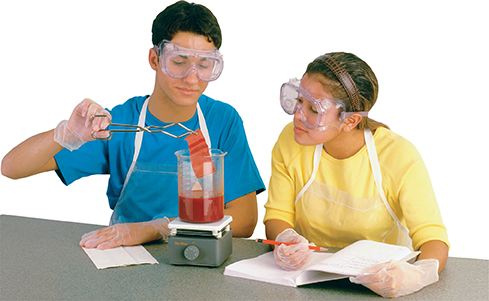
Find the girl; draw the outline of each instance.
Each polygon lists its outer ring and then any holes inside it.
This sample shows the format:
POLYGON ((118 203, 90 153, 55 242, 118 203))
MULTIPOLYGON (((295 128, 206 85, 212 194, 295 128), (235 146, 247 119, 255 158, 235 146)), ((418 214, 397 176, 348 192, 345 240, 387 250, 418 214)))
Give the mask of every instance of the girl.
POLYGON ((279 265, 287 269, 297 269, 306 263, 311 251, 307 248, 308 242, 327 247, 344 247, 358 240, 365 239, 408 246, 421 252, 416 263, 391 262, 369 268, 364 274, 351 279, 354 283, 361 283, 382 296, 396 297, 414 292, 438 280, 438 274, 444 267, 447 260, 449 243, 426 167, 416 148, 407 140, 389 130, 387 126, 368 118, 368 112, 376 102, 378 91, 377 79, 369 66, 355 55, 347 53, 330 53, 319 57, 309 64, 301 80, 292 80, 281 87, 281 103, 285 112, 294 116, 293 123, 287 125, 279 137, 272 153, 272 172, 264 221, 268 238, 296 244, 289 246, 281 245, 274 250, 275 258, 279 265))

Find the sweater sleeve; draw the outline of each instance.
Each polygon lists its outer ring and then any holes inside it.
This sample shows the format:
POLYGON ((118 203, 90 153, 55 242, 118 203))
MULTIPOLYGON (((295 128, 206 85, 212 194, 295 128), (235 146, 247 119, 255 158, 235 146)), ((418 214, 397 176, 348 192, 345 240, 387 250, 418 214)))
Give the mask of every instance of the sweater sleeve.
POLYGON ((268 200, 265 206, 266 210, 264 220, 264 222, 274 219, 285 221, 294 227, 295 225, 295 198, 297 193, 295 188, 297 184, 293 174, 288 168, 293 153, 297 151, 289 141, 293 141, 293 137, 290 137, 291 128, 292 124, 288 124, 284 129, 280 135, 272 151, 272 158, 271 175, 268 193, 268 200))
POLYGON ((427 169, 422 159, 420 157, 409 169, 406 173, 399 195, 399 201, 408 230, 413 241, 413 249, 418 250, 425 243, 432 240, 438 240, 444 242, 449 246, 447 231, 443 223, 442 218, 427 169))

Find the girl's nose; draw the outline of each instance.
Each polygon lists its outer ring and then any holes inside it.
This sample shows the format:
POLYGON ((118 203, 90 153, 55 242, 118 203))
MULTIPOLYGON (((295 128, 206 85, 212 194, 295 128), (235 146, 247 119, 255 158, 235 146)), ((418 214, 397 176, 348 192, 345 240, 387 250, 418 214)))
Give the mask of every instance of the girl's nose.
POLYGON ((302 111, 302 105, 298 103, 294 109, 294 118, 296 117, 300 118, 302 114, 301 115, 302 111))

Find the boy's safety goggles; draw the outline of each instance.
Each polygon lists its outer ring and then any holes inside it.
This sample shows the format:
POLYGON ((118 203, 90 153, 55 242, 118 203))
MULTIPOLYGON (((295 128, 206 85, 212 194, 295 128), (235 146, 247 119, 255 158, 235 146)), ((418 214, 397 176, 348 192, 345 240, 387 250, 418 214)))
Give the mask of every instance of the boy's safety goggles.
POLYGON ((167 40, 162 40, 159 45, 154 47, 159 57, 163 73, 178 79, 188 76, 193 69, 199 79, 207 82, 216 80, 220 75, 223 69, 223 58, 220 52, 216 49, 206 51, 191 49, 176 45, 167 40))
POLYGON ((280 99, 282 107, 287 114, 292 115, 299 111, 301 120, 306 127, 312 130, 316 129, 325 130, 329 128, 333 129, 339 127, 343 121, 353 113, 357 113, 364 117, 367 116, 368 112, 345 112, 346 108, 344 101, 340 99, 329 97, 325 97, 318 99, 311 96, 300 84, 300 80, 296 78, 282 85, 280 95, 280 99), (326 117, 327 113, 334 107, 341 113, 338 119, 336 116, 332 117, 326 117))

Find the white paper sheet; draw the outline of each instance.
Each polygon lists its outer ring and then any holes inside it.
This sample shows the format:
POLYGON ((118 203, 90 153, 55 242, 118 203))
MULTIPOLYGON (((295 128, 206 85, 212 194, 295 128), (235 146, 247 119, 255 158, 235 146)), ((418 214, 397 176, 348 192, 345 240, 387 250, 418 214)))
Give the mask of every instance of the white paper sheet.
POLYGON ((158 264, 158 262, 141 244, 136 246, 124 246, 103 250, 99 250, 95 248, 83 248, 86 253, 98 269, 103 269, 115 267, 144 264, 158 264))

